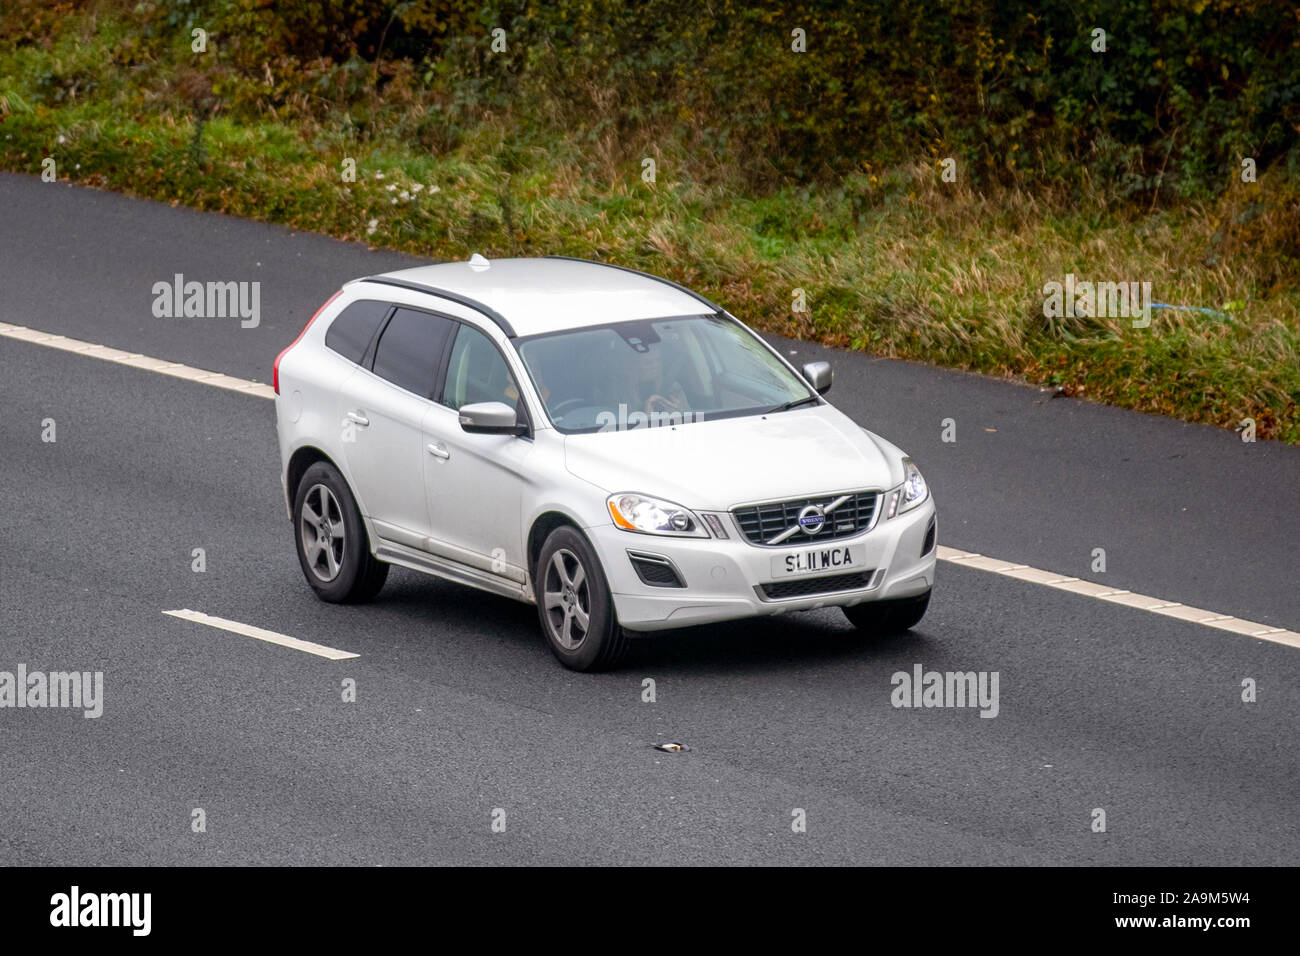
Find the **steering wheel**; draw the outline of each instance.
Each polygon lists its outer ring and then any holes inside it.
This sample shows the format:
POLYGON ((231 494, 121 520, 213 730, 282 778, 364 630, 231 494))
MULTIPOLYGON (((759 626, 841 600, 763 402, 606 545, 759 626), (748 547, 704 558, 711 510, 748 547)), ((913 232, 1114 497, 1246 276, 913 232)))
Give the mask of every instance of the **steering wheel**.
POLYGON ((566 412, 581 407, 589 403, 585 398, 578 397, 564 400, 549 408, 548 410, 552 418, 561 418, 566 412))
POLYGON ((645 407, 646 414, 671 414, 681 411, 680 406, 675 402, 659 394, 653 394, 646 400, 645 407))

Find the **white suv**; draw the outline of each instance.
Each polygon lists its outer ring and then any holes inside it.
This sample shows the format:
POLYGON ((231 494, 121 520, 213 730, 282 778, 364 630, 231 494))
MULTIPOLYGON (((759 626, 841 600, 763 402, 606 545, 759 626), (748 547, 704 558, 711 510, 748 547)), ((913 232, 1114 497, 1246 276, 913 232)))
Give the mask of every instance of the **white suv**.
POLYGON ((324 305, 275 363, 276 413, 286 499, 302 568, 309 585, 327 602, 362 601, 376 596, 392 563, 537 605, 543 631, 560 662, 579 671, 612 666, 627 648, 630 633, 839 605, 854 625, 873 634, 906 630, 924 615, 935 576, 935 509, 921 472, 898 448, 851 421, 822 398, 832 382, 828 363, 812 362, 799 371, 727 311, 675 283, 620 267, 566 258, 485 260, 413 268, 352 281, 324 305))

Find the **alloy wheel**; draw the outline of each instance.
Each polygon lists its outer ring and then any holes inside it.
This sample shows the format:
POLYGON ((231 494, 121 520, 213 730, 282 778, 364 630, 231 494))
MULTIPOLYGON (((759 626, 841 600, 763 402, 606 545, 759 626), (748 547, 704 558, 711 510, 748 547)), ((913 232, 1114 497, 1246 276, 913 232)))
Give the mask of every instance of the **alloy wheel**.
POLYGON ((304 499, 300 519, 301 541, 307 565, 318 580, 325 582, 333 581, 338 575, 343 565, 345 548, 346 530, 342 511, 334 494, 323 484, 316 484, 309 489, 304 499))
POLYGON ((590 623, 591 603, 590 592, 585 569, 575 553, 567 548, 555 551, 546 571, 543 590, 545 619, 555 641, 566 650, 576 650, 586 637, 590 623))

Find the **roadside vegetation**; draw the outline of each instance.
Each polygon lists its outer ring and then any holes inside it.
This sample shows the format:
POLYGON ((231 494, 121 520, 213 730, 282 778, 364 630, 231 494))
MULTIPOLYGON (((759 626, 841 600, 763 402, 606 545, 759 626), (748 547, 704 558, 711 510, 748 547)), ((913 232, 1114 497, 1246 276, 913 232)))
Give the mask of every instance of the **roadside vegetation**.
POLYGON ((1227 0, 1076 2, 870 2, 759 9, 736 3, 467 2, 326 0, 291 5, 249 0, 55 3, 11 0, 0 11, 0 167, 38 175, 48 157, 61 178, 442 258, 563 253, 629 264, 695 286, 758 328, 871 352, 1026 380, 1092 399, 1230 428, 1252 418, 1258 435, 1300 444, 1300 13, 1284 4, 1227 0), (1149 282, 1157 308, 1147 329, 1123 317, 1044 317, 1044 285, 1070 274, 1087 281, 1149 282), (1095 27, 1107 29, 1107 52, 1093 52, 1095 27), (793 29, 805 30, 806 53, 792 52, 793 29), (194 29, 206 30, 206 52, 193 52, 194 29))

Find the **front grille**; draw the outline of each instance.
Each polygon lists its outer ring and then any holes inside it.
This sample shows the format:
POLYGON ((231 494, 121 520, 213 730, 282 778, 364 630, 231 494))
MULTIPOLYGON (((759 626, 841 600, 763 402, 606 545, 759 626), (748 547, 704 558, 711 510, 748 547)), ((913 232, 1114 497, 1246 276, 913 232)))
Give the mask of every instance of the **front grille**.
MULTIPOLYGON (((796 524, 801 511, 810 505, 827 506, 843 495, 825 495, 812 498, 804 498, 763 504, 736 509, 732 513, 742 533, 753 544, 766 545, 770 540, 796 524)), ((788 547, 846 537, 857 534, 869 527, 875 515, 880 493, 873 491, 853 493, 850 498, 826 516, 826 522, 818 533, 810 536, 801 530, 778 545, 788 547)))
POLYGON ((758 585, 761 596, 769 600, 810 596, 821 594, 863 589, 868 587, 874 572, 871 570, 824 577, 801 578, 758 585))

